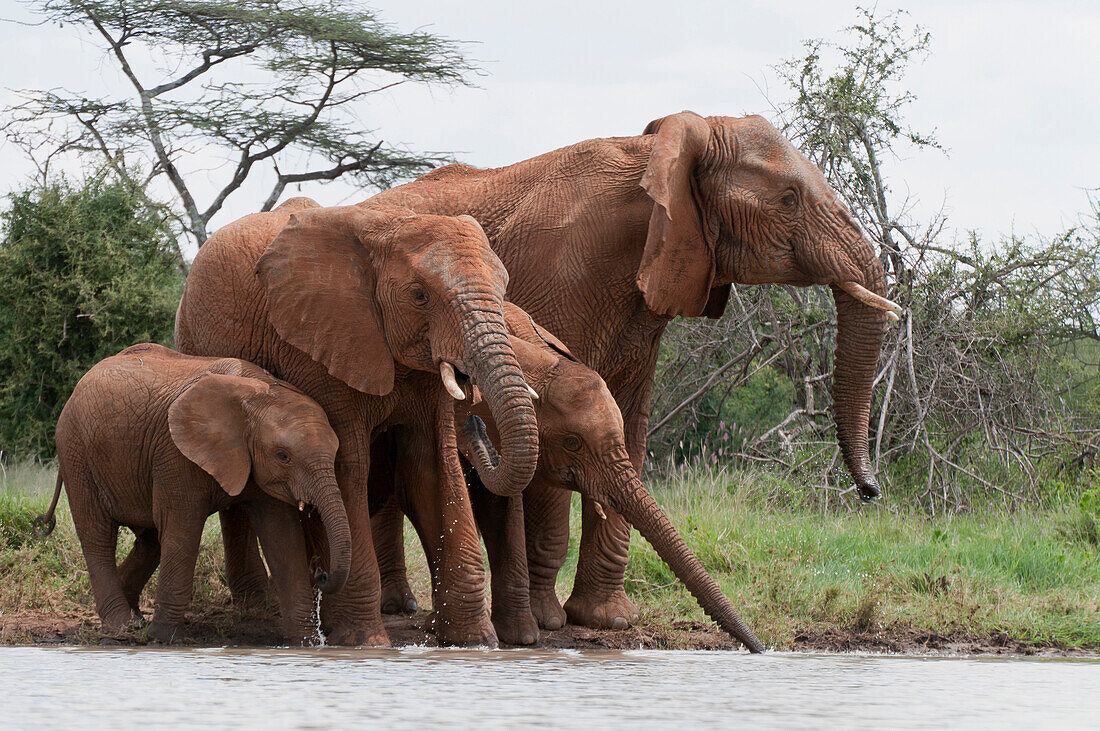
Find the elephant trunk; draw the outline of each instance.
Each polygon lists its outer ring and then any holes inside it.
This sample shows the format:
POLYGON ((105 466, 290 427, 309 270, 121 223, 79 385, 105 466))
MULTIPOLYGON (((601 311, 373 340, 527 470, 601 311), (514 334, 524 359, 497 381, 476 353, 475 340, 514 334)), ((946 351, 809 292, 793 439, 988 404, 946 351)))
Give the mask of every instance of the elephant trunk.
POLYGON ((499 456, 485 433, 484 426, 475 415, 468 418, 463 428, 472 447, 474 465, 485 487, 498 496, 512 496, 521 492, 531 480, 538 462, 538 435, 532 399, 511 345, 498 300, 487 298, 465 301, 462 306, 463 334, 467 360, 474 370, 473 374, 496 425, 500 440, 499 456))
POLYGON ((685 543, 657 502, 642 484, 628 457, 624 454, 608 469, 612 470, 611 487, 606 493, 609 504, 633 525, 651 545, 695 598, 703 609, 721 628, 739 641, 752 653, 764 652, 764 646, 737 614, 716 583, 685 543))
POLYGON ((343 501, 334 476, 321 480, 315 491, 312 503, 319 513, 328 539, 329 566, 327 571, 319 570, 315 576, 316 586, 326 593, 334 593, 340 591, 348 578, 351 556, 351 541, 349 524, 343 501))
MULTIPOLYGON (((849 293, 847 283, 831 284, 837 315, 837 334, 832 392, 837 436, 845 463, 853 477, 861 497, 867 501, 881 494, 871 466, 869 454, 869 423, 872 399, 872 390, 884 337, 887 313, 868 304, 849 293)), ((886 293, 886 282, 881 263, 868 252, 857 265, 867 275, 869 291, 881 296, 886 293)))

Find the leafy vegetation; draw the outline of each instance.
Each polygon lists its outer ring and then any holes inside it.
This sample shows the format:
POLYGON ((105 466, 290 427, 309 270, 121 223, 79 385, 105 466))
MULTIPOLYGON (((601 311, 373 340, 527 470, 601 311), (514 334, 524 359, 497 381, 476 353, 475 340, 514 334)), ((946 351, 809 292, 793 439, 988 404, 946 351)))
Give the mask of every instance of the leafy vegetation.
POLYGON ((9 208, 2 214, 3 236, 0 246, 0 449, 9 454, 50 456, 53 449, 53 430, 60 411, 80 377, 96 362, 134 343, 149 341, 171 344, 175 310, 182 291, 184 272, 169 214, 127 183, 102 174, 78 185, 62 182, 27 190, 11 196, 9 208))

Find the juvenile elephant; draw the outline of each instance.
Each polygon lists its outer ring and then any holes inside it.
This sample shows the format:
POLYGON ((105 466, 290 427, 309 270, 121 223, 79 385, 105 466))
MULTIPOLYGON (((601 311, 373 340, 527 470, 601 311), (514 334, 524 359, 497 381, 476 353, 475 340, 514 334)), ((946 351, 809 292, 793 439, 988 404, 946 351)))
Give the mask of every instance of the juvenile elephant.
POLYGON ((149 636, 167 642, 179 637, 192 594, 193 576, 206 517, 230 505, 242 505, 253 523, 272 569, 288 642, 307 644, 315 634, 313 595, 298 514, 307 505, 317 508, 329 540, 329 573, 317 575, 317 585, 327 592, 339 591, 348 576, 351 534, 333 471, 338 442, 321 407, 298 390, 245 360, 190 357, 150 343, 127 348, 93 367, 78 383, 62 411, 56 430, 59 471, 53 502, 41 520, 52 530, 58 497, 63 483, 88 569, 97 609, 105 628, 117 628, 143 620, 137 605, 142 588, 160 563, 154 616, 147 629, 149 636), (120 525, 133 529, 137 541, 121 567, 116 566, 116 543, 120 525))
MULTIPOLYGON (((344 590, 322 603, 322 621, 332 644, 389 645, 381 620, 379 575, 371 540, 367 493, 371 442, 403 405, 424 395, 417 387, 426 378, 476 379, 501 433, 499 464, 481 466, 487 489, 502 495, 518 494, 531 479, 538 457, 537 429, 530 396, 509 341, 501 310, 508 275, 473 218, 417 214, 391 206, 324 208, 307 199, 293 199, 271 212, 251 215, 221 229, 202 246, 191 268, 177 316, 176 345, 185 353, 245 357, 295 385, 322 405, 340 441, 335 472, 350 523, 352 547, 351 571, 344 590)), ((237 584, 266 581, 246 523, 231 512, 223 515, 228 574, 237 584)), ((483 607, 483 579, 473 574, 455 599, 467 607, 483 607)), ((464 642, 492 644, 495 638, 486 616, 467 632, 464 642)), ((479 553, 476 543, 456 549, 479 553)), ((462 545, 465 533, 453 536, 462 545)))
MULTIPOLYGON (((733 283, 829 284, 836 303, 838 329, 833 384, 835 424, 844 459, 862 496, 869 499, 879 493, 868 456, 868 428, 872 387, 887 317, 895 317, 899 307, 885 298, 887 284, 874 247, 818 169, 762 117, 705 117, 684 111, 651 122, 640 136, 588 140, 505 167, 490 170, 451 164, 410 183, 383 192, 359 205, 393 204, 436 214, 470 214, 479 221, 511 276, 507 296, 564 341, 579 360, 601 375, 623 414, 627 453, 636 472, 644 457, 652 385, 661 334, 672 316, 721 316, 733 283)), ((573 592, 563 609, 554 592, 557 573, 564 560, 568 536, 568 494, 534 481, 524 495, 533 609, 542 627, 557 628, 565 622, 609 628, 634 621, 638 613, 622 590, 630 528, 615 511, 597 512, 593 500, 584 499, 581 550, 573 592)))
MULTIPOLYGON (((621 413, 601 377, 576 360, 561 342, 539 326, 521 309, 506 301, 504 311, 514 349, 528 383, 538 395, 535 404, 540 440, 540 456, 535 478, 549 489, 577 492, 594 503, 602 513, 614 508, 634 525, 717 623, 754 653, 763 651, 763 646, 737 614, 641 482, 627 454, 621 413)), ((484 538, 492 571, 492 619, 499 637, 512 644, 532 644, 537 638, 537 625, 531 611, 521 499, 494 496, 479 485, 475 474, 471 491, 477 523, 484 538)), ((437 577, 444 573, 436 540, 441 512, 450 492, 433 489, 437 482, 418 450, 410 450, 402 433, 396 445, 399 490, 394 504, 410 517, 424 545, 433 579, 434 606, 439 607, 442 600, 435 588, 437 577)), ((459 445, 471 465, 483 465, 497 459, 489 434, 496 431, 489 411, 455 387, 455 402, 441 402, 441 410, 452 406, 463 427, 459 445)))

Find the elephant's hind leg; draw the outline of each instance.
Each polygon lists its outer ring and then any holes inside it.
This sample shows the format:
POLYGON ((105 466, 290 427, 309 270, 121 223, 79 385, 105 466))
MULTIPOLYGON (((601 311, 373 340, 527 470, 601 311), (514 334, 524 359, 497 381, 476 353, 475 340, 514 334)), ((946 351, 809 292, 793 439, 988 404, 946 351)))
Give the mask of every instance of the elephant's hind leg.
POLYGON ((85 560, 96 605, 104 630, 113 631, 127 627, 141 617, 131 607, 126 596, 116 563, 116 556, 119 524, 105 510, 95 495, 90 476, 74 470, 66 470, 66 483, 72 515, 85 560))
POLYGON ((119 569, 123 591, 132 610, 140 618, 140 596, 143 589, 158 566, 160 559, 160 545, 156 530, 151 528, 135 530, 135 543, 119 569))
POLYGON ((380 572, 382 596, 381 601, 381 611, 385 614, 416 613, 418 605, 407 578, 404 548, 404 515, 398 507, 396 499, 390 499, 382 509, 371 518, 372 535, 380 572))
POLYGON ((371 517, 371 528, 375 554, 378 562, 381 586, 381 610, 384 614, 415 613, 418 605, 407 578, 404 548, 404 516, 395 493, 395 481, 394 436, 392 432, 386 432, 375 438, 371 448, 371 467, 368 479, 368 494, 372 510, 378 501, 384 502, 371 517))

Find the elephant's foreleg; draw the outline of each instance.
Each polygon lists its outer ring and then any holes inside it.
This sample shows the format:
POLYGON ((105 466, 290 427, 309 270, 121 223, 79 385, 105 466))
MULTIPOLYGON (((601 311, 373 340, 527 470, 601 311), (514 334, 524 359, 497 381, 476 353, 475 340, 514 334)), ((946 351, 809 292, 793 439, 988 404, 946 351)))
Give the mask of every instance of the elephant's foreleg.
POLYGON ((524 531, 522 498, 518 496, 509 498, 491 494, 477 481, 475 472, 470 490, 470 496, 475 516, 485 544, 490 566, 491 584, 491 619, 500 640, 508 644, 528 645, 538 641, 538 625, 531 608, 529 575, 527 562, 524 531))
POLYGON ((206 514, 196 508, 190 509, 179 508, 164 516, 157 524, 157 528, 161 546, 160 567, 155 598, 154 616, 147 628, 147 635, 167 643, 182 638, 185 615, 191 601, 193 591, 194 575, 206 514))
POLYGON ((129 604, 136 615, 140 618, 140 596, 143 589, 158 566, 160 559, 160 545, 156 530, 151 528, 136 531, 134 544, 126 558, 118 568, 124 593, 129 604))
MULTIPOLYGON (((598 628, 624 628, 637 621, 640 612, 625 594, 624 577, 627 564, 631 528, 624 519, 608 507, 604 507, 602 516, 590 500, 582 499, 582 532, 577 571, 572 592, 564 607, 571 623, 598 628)), ((615 397, 623 416, 627 450, 635 469, 640 473, 645 453, 652 374, 651 362, 649 379, 640 384, 634 383, 615 390, 615 397)))
POLYGON ((454 424, 452 398, 441 388, 436 416, 437 420, 434 471, 421 475, 421 479, 430 479, 438 485, 443 534, 442 564, 438 572, 436 616, 437 634, 442 644, 496 646, 498 638, 488 615, 485 600, 485 569, 480 540, 458 452, 454 424))
POLYGON ((591 627, 610 629, 623 629, 636 622, 639 616, 638 610, 626 596, 623 581, 628 558, 630 526, 621 516, 605 505, 602 516, 590 500, 584 499, 582 503, 582 532, 578 564, 573 590, 564 607, 570 623, 591 627))
POLYGON ((244 507, 239 505, 234 505, 219 512, 219 517, 225 554, 226 579, 233 598, 234 605, 240 608, 255 608, 263 605, 268 597, 269 577, 259 551, 256 535, 244 507))
POLYGON ((380 578, 373 546, 366 487, 370 461, 364 440, 357 440, 353 434, 339 429, 334 423, 341 446, 341 453, 347 448, 347 457, 338 455, 336 463, 336 477, 345 506, 351 535, 351 564, 348 579, 340 592, 323 596, 322 604, 322 621, 327 630, 327 639, 330 644, 356 646, 389 646, 390 642, 382 622, 380 607, 380 578), (357 460, 354 455, 363 455, 357 460))
POLYGON ((279 603, 286 640, 292 644, 316 644, 320 639, 317 624, 313 616, 314 594, 308 569, 306 546, 298 513, 292 506, 270 499, 262 499, 249 504, 248 513, 272 570, 272 580, 279 603))
POLYGON ((566 558, 569 538, 569 513, 572 492, 543 484, 537 475, 523 494, 523 513, 527 560, 529 573, 531 609, 540 627, 552 630, 559 629, 565 625, 566 615, 556 594, 556 584, 558 573, 566 558))

